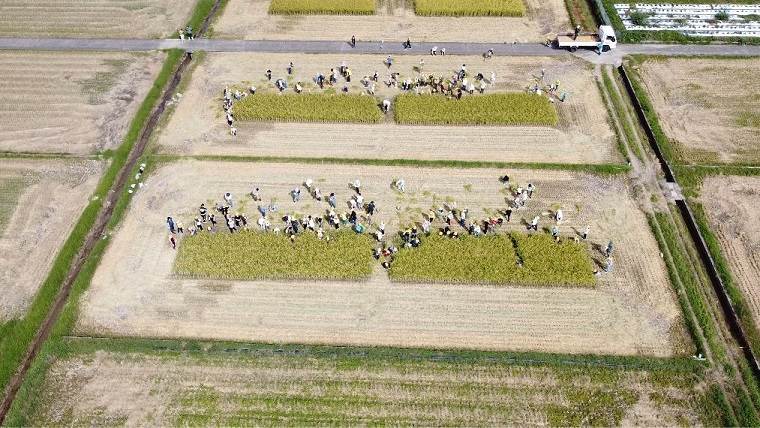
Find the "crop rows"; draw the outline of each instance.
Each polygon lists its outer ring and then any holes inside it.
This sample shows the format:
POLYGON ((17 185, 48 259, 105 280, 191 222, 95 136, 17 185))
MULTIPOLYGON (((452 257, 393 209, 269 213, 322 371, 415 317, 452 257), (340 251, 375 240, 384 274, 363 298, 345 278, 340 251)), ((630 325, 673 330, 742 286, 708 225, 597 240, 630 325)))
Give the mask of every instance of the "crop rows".
POLYGON ((415 0, 415 12, 417 15, 432 16, 501 16, 516 17, 523 16, 525 12, 525 8, 522 0, 470 0, 466 1, 458 0, 415 0))
POLYGON ((370 15, 375 13, 375 0, 272 0, 269 10, 270 14, 296 15, 301 14, 324 14, 347 15, 370 15))
POLYGON ((11 215, 14 211, 21 193, 25 185, 25 180, 21 177, 9 177, 7 178, 0 178, 0 235, 1 237, 10 220, 11 215))
POLYGON ((420 248, 404 249, 399 252, 390 270, 391 279, 405 281, 470 283, 544 285, 593 286, 595 282, 590 257, 585 247, 568 240, 558 244, 547 234, 528 235, 513 233, 507 235, 493 235, 476 238, 465 236, 455 240, 434 235, 425 239, 420 248))
POLYGON ((439 95, 423 95, 405 94, 395 97, 395 121, 402 124, 425 125, 443 124, 448 125, 545 125, 552 126, 557 124, 558 119, 556 110, 547 98, 527 93, 507 93, 465 97, 459 100, 446 98, 439 95))
POLYGON ((371 255, 371 242, 368 236, 354 234, 350 232, 336 234, 329 240, 320 240, 312 233, 298 235, 294 242, 284 235, 244 231, 236 234, 220 233, 213 234, 205 233, 185 238, 180 244, 174 272, 183 276, 199 278, 238 279, 248 280, 255 279, 356 279, 368 277, 372 270, 374 260, 371 255))
POLYGON ((339 122, 376 123, 381 119, 382 115, 374 97, 355 95, 298 94, 260 94, 247 97, 235 104, 234 110, 236 119, 243 121, 250 120, 273 121, 313 122, 339 122))

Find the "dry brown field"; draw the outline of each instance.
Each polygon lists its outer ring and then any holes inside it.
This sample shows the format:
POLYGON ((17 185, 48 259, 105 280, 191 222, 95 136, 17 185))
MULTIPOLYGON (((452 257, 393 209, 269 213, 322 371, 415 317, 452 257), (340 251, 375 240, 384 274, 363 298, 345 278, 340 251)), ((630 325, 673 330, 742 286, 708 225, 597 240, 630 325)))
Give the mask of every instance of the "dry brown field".
POLYGON ((116 147, 121 143, 134 114, 150 88, 166 54, 74 52, 8 52, 0 52, 0 151, 21 152, 87 154, 116 147))
MULTIPOLYGON (((394 123, 391 117, 378 125, 237 122, 238 135, 233 138, 224 119, 221 100, 225 86, 256 86, 258 91, 274 91, 272 83, 266 81, 265 72, 271 68, 274 80, 287 77, 286 66, 293 60, 296 72, 290 78, 292 87, 296 81, 303 81, 307 91, 318 91, 312 80, 317 73, 327 74, 345 62, 354 71, 350 91, 356 93, 362 90, 360 79, 377 71, 381 81, 389 79, 383 56, 365 55, 313 55, 210 53, 193 72, 193 77, 157 140, 162 152, 187 155, 237 155, 286 157, 451 160, 593 164, 623 162, 616 147, 614 134, 607 121, 608 115, 594 80, 593 72, 584 61, 573 58, 497 57, 485 63, 480 57, 424 57, 423 73, 450 76, 465 62, 470 73, 483 73, 489 80, 493 71, 496 75, 495 87, 488 91, 520 91, 532 84, 543 68, 547 71, 545 80, 548 84, 560 79, 561 89, 571 94, 565 103, 556 102, 561 122, 556 127, 446 126, 404 126, 394 123)), ((391 71, 401 72, 400 80, 416 78, 420 58, 409 56, 397 57, 391 71)), ((395 96, 400 90, 388 87, 381 82, 376 87, 377 96, 395 96)), ((340 78, 339 87, 347 84, 340 78)))
POLYGON ((92 160, 70 161, 3 159, 0 163, 0 185, 4 190, 0 197, 5 203, 1 214, 9 216, 0 220, 0 294, 0 323, 19 316, 25 311, 48 272, 59 249, 69 234, 95 188, 104 167, 104 163, 92 160))
POLYGON ((40 392, 41 406, 29 415, 29 421, 35 426, 99 426, 103 425, 152 426, 220 425, 293 426, 316 425, 515 426, 611 425, 636 426, 700 426, 715 423, 703 418, 705 410, 701 405, 704 385, 685 374, 657 373, 635 370, 612 370, 585 368, 509 365, 479 361, 456 362, 369 357, 341 357, 274 353, 254 349, 250 355, 217 353, 188 355, 96 352, 68 358, 54 363, 40 392))
POLYGON ((760 86, 757 77, 760 73, 760 60, 754 59, 649 58, 642 62, 639 71, 665 134, 676 143, 679 157, 683 160, 693 162, 725 162, 760 163, 760 86))
POLYGON ((549 35, 572 29, 563 0, 525 0, 526 16, 517 18, 497 17, 423 17, 414 15, 413 0, 378 0, 377 15, 363 16, 322 16, 314 15, 292 16, 268 15, 270 0, 231 0, 215 26, 215 37, 275 40, 281 39, 296 40, 347 40, 354 34, 358 40, 385 41, 399 43, 409 37, 413 42, 427 41, 444 42, 490 42, 499 43, 526 42, 544 42, 549 35))
MULTIPOLYGON (((400 225, 421 219, 421 213, 448 201, 470 209, 473 219, 505 207, 505 192, 497 177, 505 171, 490 169, 446 169, 378 166, 194 161, 186 160, 161 166, 134 197, 129 213, 110 245, 83 300, 76 332, 83 334, 205 338, 269 342, 544 351, 562 353, 634 354, 668 356, 685 352, 690 348, 656 243, 647 226, 645 215, 632 199, 625 178, 604 178, 580 173, 529 170, 509 171, 513 182, 533 182, 538 189, 529 206, 515 213, 507 230, 524 230, 523 221, 537 214, 543 216, 542 225, 548 228, 550 213, 562 207, 566 218, 560 230, 567 239, 589 223, 591 247, 604 246, 611 238, 616 246, 614 273, 601 275, 594 289, 575 288, 391 283, 382 268, 367 282, 313 281, 232 281, 179 279, 172 274, 175 252, 169 247, 165 219, 170 215, 189 226, 200 203, 219 199, 228 190, 238 199, 235 209, 247 213, 252 224, 258 218, 252 201, 245 196, 254 185, 260 187, 265 201, 275 199, 280 207, 278 217, 287 213, 320 214, 327 206, 307 198, 294 205, 287 193, 310 176, 326 194, 335 192, 340 202, 350 198, 349 181, 361 179, 365 201, 374 200, 379 208, 374 221, 384 221, 390 234, 400 225), (407 179, 407 193, 401 194, 389 189, 393 177, 407 179)), ((601 263, 599 250, 591 250, 597 263, 601 263)))
POLYGON ((184 26, 190 15, 195 4, 195 0, 106 0, 82 1, 60 0, 3 0, 0 4, 0 37, 102 37, 125 38, 158 38, 172 36, 176 37, 177 29, 184 26))
POLYGON ((735 280, 743 295, 757 326, 760 327, 760 227, 758 223, 757 207, 760 206, 760 177, 723 176, 706 177, 702 188, 700 199, 704 206, 708 219, 720 242, 722 250, 735 280))

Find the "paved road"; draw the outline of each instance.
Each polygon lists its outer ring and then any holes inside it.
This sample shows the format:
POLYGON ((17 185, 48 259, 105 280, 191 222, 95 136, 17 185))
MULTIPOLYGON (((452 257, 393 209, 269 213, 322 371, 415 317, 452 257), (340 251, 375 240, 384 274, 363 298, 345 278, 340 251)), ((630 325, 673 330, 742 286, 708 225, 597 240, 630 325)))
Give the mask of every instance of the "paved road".
MULTIPOLYGON (((354 49, 345 41, 284 41, 199 39, 195 40, 161 39, 60 39, 0 38, 0 49, 35 50, 94 50, 117 51, 141 51, 161 49, 179 48, 202 51, 225 52, 282 52, 305 53, 349 53, 402 54, 427 55, 432 47, 445 48, 448 55, 481 54, 489 49, 494 49, 496 55, 538 56, 555 55, 564 55, 567 51, 550 48, 538 43, 520 43, 516 44, 494 43, 413 43, 412 49, 404 50, 400 42, 358 42, 354 49)), ((639 44, 635 45, 620 45, 613 55, 604 54, 594 62, 614 62, 615 58, 630 54, 689 55, 717 55, 760 56, 760 46, 720 45, 680 45, 639 44)), ((595 55, 580 52, 582 56, 592 60, 595 55)))

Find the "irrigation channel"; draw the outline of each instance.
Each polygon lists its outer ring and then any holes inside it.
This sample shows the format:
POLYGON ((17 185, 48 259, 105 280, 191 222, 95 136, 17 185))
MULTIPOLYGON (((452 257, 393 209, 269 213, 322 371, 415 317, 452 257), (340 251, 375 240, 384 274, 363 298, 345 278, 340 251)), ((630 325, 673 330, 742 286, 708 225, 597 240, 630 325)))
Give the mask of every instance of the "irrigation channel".
MULTIPOLYGON (((172 97, 192 59, 192 54, 189 50, 183 56, 182 60, 174 71, 169 82, 165 88, 159 103, 152 111, 126 161, 120 170, 114 183, 109 191, 95 222, 73 262, 63 282, 60 287, 53 305, 30 344, 18 370, 8 383, 0 408, 0 425, 2 424, 25 377, 31 365, 59 317, 66 303, 72 287, 76 279, 97 242, 101 239, 112 216, 115 207, 120 197, 124 197, 127 183, 138 160, 142 155, 168 103, 172 97)), ((213 18, 221 5, 222 0, 216 0, 197 34, 200 38, 206 33, 213 18)))
MULTIPOLYGON (((692 211, 685 199, 679 199, 675 201, 695 245, 715 291, 732 335, 739 345, 753 372, 756 379, 760 380, 760 366, 748 340, 726 288, 719 274, 714 260, 693 215, 692 211)), ((618 70, 627 92, 634 105, 638 119, 659 162, 667 183, 678 185, 673 171, 661 150, 653 131, 634 90, 624 66, 620 65, 618 70)))

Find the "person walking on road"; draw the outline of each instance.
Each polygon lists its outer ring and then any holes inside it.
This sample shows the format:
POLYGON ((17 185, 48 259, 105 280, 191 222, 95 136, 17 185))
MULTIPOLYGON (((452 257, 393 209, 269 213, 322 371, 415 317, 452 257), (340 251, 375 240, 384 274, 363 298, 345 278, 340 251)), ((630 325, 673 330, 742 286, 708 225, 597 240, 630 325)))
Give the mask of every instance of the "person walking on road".
POLYGON ((355 48, 356 46, 356 39, 355 35, 352 35, 351 40, 351 44, 352 48, 355 48))

